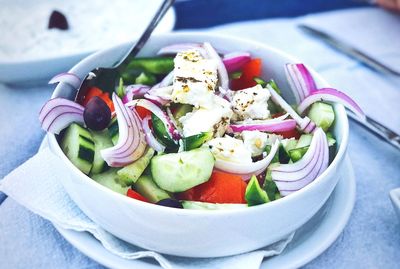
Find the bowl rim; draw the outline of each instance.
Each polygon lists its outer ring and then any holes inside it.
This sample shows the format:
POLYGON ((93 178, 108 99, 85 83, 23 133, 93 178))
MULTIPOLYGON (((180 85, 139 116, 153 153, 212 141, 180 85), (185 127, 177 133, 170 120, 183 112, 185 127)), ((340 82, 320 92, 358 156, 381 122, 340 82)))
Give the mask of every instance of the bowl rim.
MULTIPOLYGON (((52 152, 59 156, 62 160, 71 170, 73 174, 100 191, 105 195, 109 195, 120 202, 129 205, 141 206, 145 209, 152 210, 156 212, 169 214, 195 216, 208 216, 221 217, 238 214, 242 215, 258 212, 279 204, 287 204, 305 194, 309 189, 314 188, 329 174, 333 172, 344 159, 348 144, 349 130, 348 118, 344 106, 338 103, 333 105, 337 116, 340 120, 342 129, 342 137, 340 145, 334 158, 325 171, 309 184, 303 188, 286 197, 264 204, 256 206, 236 208, 227 210, 184 210, 156 205, 137 200, 113 191, 106 187, 96 182, 73 165, 63 152, 54 134, 47 133, 52 152)), ((301 62, 295 57, 278 49, 260 42, 223 34, 192 31, 183 31, 181 32, 175 32, 155 34, 151 37, 162 38, 169 38, 172 36, 176 38, 189 39, 198 39, 199 37, 205 40, 220 39, 224 39, 235 42, 247 43, 263 50, 268 50, 279 56, 284 58, 291 62, 301 62)), ((84 58, 71 68, 68 72, 72 72, 94 59, 111 51, 128 46, 132 42, 127 42, 98 51, 84 58)), ((329 83, 313 69, 308 67, 313 77, 321 84, 328 87, 329 83)), ((64 83, 60 83, 55 88, 51 97, 53 99, 64 83)))

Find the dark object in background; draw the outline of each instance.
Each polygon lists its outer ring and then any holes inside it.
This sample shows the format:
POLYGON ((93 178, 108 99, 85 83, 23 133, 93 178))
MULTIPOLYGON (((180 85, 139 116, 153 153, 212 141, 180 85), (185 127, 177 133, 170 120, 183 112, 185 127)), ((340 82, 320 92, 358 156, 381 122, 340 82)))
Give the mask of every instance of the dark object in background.
POLYGON ((64 14, 56 10, 54 10, 51 14, 49 20, 48 29, 56 28, 62 30, 68 30, 69 28, 68 22, 64 14))

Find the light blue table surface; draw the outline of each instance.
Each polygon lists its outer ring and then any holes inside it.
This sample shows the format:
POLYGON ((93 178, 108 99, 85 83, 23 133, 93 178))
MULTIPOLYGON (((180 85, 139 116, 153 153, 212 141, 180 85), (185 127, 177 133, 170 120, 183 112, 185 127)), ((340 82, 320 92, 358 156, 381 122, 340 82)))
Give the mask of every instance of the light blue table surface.
MULTIPOLYGON (((285 19, 266 20, 221 26, 209 30, 256 40, 278 47, 296 56, 319 72, 334 86, 353 96, 368 114, 400 133, 400 79, 386 77, 373 72, 315 40, 304 35, 294 26, 300 21, 315 25, 341 37, 394 67, 400 68, 400 17, 375 9, 359 9, 309 16, 291 20, 285 19)), ((400 152, 371 135, 352 122, 350 126, 351 131, 348 152, 354 167, 357 183, 357 195, 355 207, 349 223, 337 240, 327 251, 310 263, 304 268, 399 268, 400 250, 400 221, 395 215, 388 196, 389 190, 400 186, 400 152)), ((5 199, 0 206, 0 268, 102 268, 97 263, 84 256, 62 238, 50 223, 34 215, 10 199, 5 199)), ((52 87, 46 86, 9 88, 0 84, 0 113, 1 119, 0 138, 0 179, 36 152, 44 135, 40 128, 37 118, 40 107, 51 95, 52 87)), ((5 197, 0 194, 0 201, 5 197)))

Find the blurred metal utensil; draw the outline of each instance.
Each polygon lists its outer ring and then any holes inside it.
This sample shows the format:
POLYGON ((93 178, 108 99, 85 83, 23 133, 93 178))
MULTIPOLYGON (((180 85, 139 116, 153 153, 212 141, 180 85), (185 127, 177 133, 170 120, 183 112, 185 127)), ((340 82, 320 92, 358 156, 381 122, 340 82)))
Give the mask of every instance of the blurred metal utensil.
POLYGON ((355 115, 351 113, 348 113, 348 117, 355 122, 359 124, 364 128, 378 137, 382 140, 388 143, 394 147, 400 150, 400 135, 395 132, 382 124, 371 118, 367 116, 365 121, 361 119, 355 115))
POLYGON ((116 62, 112 66, 107 68, 101 67, 96 68, 90 72, 89 72, 87 76, 83 79, 78 91, 77 98, 87 90, 87 86, 92 85, 103 85, 103 89, 114 89, 117 84, 117 79, 119 75, 119 71, 127 65, 130 61, 136 57, 136 56, 144 46, 150 37, 152 33, 167 12, 169 8, 173 5, 175 0, 164 0, 149 24, 138 40, 131 48, 126 54, 126 55, 116 62))
POLYGON ((322 31, 306 25, 301 24, 297 26, 306 33, 323 41, 335 49, 356 60, 364 64, 374 70, 385 74, 389 74, 397 76, 400 76, 400 71, 395 70, 388 66, 382 63, 363 52, 344 42, 322 31))

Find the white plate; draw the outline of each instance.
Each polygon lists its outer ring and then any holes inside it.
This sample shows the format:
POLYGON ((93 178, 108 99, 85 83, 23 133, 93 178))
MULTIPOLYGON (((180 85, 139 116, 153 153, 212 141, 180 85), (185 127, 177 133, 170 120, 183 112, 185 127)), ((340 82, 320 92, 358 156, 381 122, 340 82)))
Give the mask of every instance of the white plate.
MULTIPOLYGON (((352 166, 350 160, 346 156, 346 161, 342 177, 339 181, 332 195, 320 211, 308 222, 297 231, 293 240, 281 254, 264 260, 261 267, 265 269, 270 268, 297 268, 304 265, 314 259, 329 247, 337 238, 343 230, 349 219, 355 202, 356 184, 352 166)), ((101 264, 110 268, 130 268, 157 269, 162 268, 154 261, 149 259, 143 260, 129 260, 121 258, 107 251, 93 236, 86 232, 78 232, 71 230, 67 230, 56 226, 56 228, 64 238, 84 254, 101 264)))
MULTIPOLYGON (((93 37, 93 43, 83 39, 84 45, 76 47, 77 40, 75 40, 77 33, 72 31, 67 37, 57 32, 49 36, 60 40, 60 49, 55 53, 52 45, 45 42, 50 39, 38 40, 36 43, 28 40, 28 44, 33 44, 29 48, 35 49, 35 46, 41 46, 40 53, 31 54, 8 58, 0 58, 0 83, 11 84, 36 84, 44 81, 61 72, 65 72, 82 59, 97 50, 120 43, 132 41, 140 35, 147 25, 151 18, 150 16, 146 21, 139 16, 135 16, 135 12, 139 11, 143 14, 151 14, 155 13, 161 2, 161 0, 144 1, 125 0, 130 1, 128 5, 132 11, 127 10, 123 10, 124 17, 121 19, 121 23, 126 21, 127 13, 130 14, 129 21, 133 26, 128 28, 125 22, 126 29, 119 31, 115 39, 110 38, 112 34, 109 29, 105 41, 99 33, 93 37), (127 35, 129 29, 134 32, 134 36, 127 35), (65 45, 69 42, 72 47, 65 45)), ((171 31, 175 24, 176 18, 174 9, 171 8, 157 27, 155 32, 159 33, 163 33, 171 31)), ((43 18, 45 13, 47 21, 47 9, 53 6, 58 7, 57 3, 47 2, 43 1, 39 2, 45 6, 34 6, 34 11, 30 10, 28 5, 27 12, 35 12, 37 18, 43 18)), ((26 34, 19 33, 9 36, 9 43, 18 43, 20 39, 25 39, 26 34)), ((36 23, 38 27, 46 22, 41 21, 37 22, 31 22, 28 15, 22 22, 28 24, 36 23)), ((94 21, 107 23, 108 17, 103 20, 99 19, 98 14, 90 14, 94 21)), ((0 0, 0 4, 8 6, 6 4, 15 0, 0 0)), ((113 29, 119 26, 118 22, 115 22, 108 28, 113 29)), ((118 12, 118 10, 108 10, 108 15, 118 12)), ((17 1, 11 6, 7 8, 15 8, 17 1)), ((99 25, 97 31, 101 32, 101 25, 99 25)), ((85 29, 84 33, 88 32, 90 29, 85 29)), ((64 3, 65 4, 74 7, 72 4, 64 3)), ((117 5, 115 9, 121 9, 117 5)), ((124 1, 118 2, 122 5, 124 1)), ((35 3, 26 3, 31 5, 35 3)))

